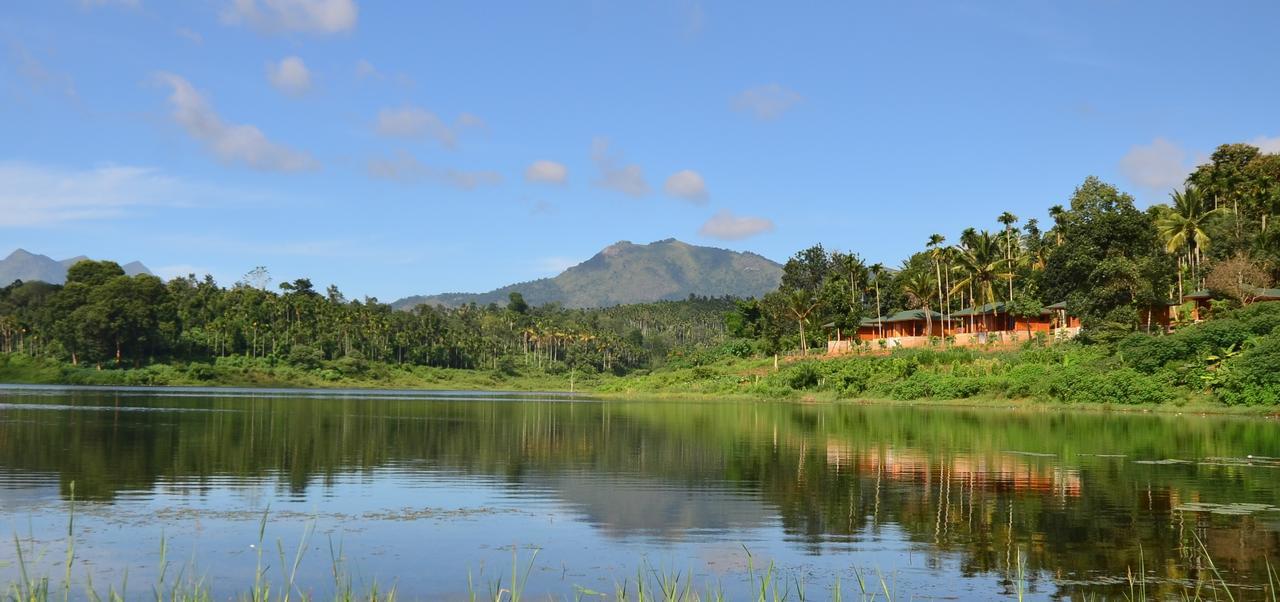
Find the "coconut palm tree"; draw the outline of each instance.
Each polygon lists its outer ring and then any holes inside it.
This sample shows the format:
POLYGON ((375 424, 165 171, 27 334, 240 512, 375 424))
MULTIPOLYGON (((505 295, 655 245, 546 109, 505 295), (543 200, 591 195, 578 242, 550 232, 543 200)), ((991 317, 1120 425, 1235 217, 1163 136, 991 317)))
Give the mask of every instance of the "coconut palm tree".
POLYGON ((805 325, 809 317, 818 306, 820 302, 811 291, 804 289, 795 289, 786 293, 786 307, 798 324, 801 343, 802 355, 808 356, 808 346, 805 325))
MULTIPOLYGON (((1223 212, 1225 208, 1210 208, 1205 197, 1196 186, 1188 184, 1184 190, 1171 193, 1172 206, 1164 210, 1156 221, 1156 228, 1165 245, 1166 252, 1174 253, 1181 249, 1185 251, 1185 259, 1190 270, 1193 282, 1198 282, 1198 269, 1203 252, 1209 247, 1211 240, 1206 229, 1208 222, 1215 216, 1223 212)), ((1180 297, 1183 292, 1180 277, 1179 288, 1180 297)))
POLYGON ((876 315, 879 338, 883 338, 882 312, 881 309, 882 308, 880 295, 879 282, 881 276, 885 271, 885 266, 881 263, 874 263, 869 269, 874 281, 876 300, 876 315))
POLYGON ((901 284, 903 293, 907 296, 909 306, 923 309, 926 323, 925 336, 932 336, 932 322, 931 301, 936 293, 935 284, 926 272, 919 270, 915 270, 906 273, 901 284))
POLYGON ((994 286, 998 280, 1010 280, 1012 276, 1006 261, 1001 255, 997 237, 984 230, 973 236, 973 244, 959 250, 958 259, 966 273, 965 278, 956 283, 953 290, 960 290, 971 285, 975 287, 979 297, 977 305, 993 304, 995 299, 994 286))
MULTIPOLYGON (((1006 241, 1005 248, 1006 262, 1009 266, 1011 273, 1013 266, 1013 259, 1014 243, 1013 234, 1015 231, 1012 226, 1019 221, 1018 217, 1010 212, 1005 211, 997 219, 998 222, 1005 226, 1005 235, 1006 241)), ((1008 282, 1008 299, 1011 303, 1013 296, 1013 280, 1011 277, 1008 282)))

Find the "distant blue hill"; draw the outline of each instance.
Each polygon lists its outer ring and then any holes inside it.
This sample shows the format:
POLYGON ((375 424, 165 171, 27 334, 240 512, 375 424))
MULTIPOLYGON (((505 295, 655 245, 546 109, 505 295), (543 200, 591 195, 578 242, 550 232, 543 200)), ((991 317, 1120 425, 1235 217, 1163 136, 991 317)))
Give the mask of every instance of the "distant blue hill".
MULTIPOLYGON (((71 265, 88 258, 83 255, 58 261, 44 255, 34 254, 22 249, 17 249, 7 257, 0 261, 0 286, 7 286, 16 280, 29 281, 37 280, 60 285, 65 282, 67 270, 71 265)), ((135 261, 121 265, 127 275, 151 274, 150 270, 140 262, 135 261)))

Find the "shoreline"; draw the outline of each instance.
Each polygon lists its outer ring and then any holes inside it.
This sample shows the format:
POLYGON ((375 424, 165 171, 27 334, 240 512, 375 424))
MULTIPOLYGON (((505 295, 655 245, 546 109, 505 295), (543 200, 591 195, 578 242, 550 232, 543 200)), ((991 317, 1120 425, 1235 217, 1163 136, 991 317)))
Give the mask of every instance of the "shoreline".
POLYGON ((1173 415, 1225 416, 1280 419, 1280 408, 1265 406, 1235 406, 1211 403, 1125 404, 1068 403, 1027 398, 1008 398, 981 396, 962 398, 904 400, 878 397, 843 398, 827 392, 799 395, 789 398, 779 398, 747 393, 663 392, 608 391, 591 388, 561 389, 542 387, 501 386, 518 384, 519 378, 502 381, 496 386, 483 386, 473 381, 431 382, 410 386, 394 382, 368 381, 306 384, 284 381, 244 383, 224 382, 158 384, 92 384, 65 382, 0 381, 0 389, 10 388, 55 389, 94 391, 126 390, 159 392, 164 390, 251 393, 289 393, 312 392, 316 397, 337 396, 344 392, 366 392, 370 394, 452 392, 485 392, 521 395, 551 395, 580 397, 595 401, 626 402, 695 403, 739 402, 811 405, 844 405, 1033 411, 1173 415))

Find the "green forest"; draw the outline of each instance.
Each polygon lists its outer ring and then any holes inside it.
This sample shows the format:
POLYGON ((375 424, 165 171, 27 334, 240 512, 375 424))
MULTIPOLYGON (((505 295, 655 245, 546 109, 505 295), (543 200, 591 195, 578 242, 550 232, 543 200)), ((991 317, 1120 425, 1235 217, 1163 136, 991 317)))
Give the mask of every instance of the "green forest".
POLYGON ((830 251, 816 244, 787 260, 779 288, 760 299, 703 298, 585 310, 529 306, 517 292, 503 305, 416 308, 401 312, 375 299, 348 300, 334 285, 321 292, 305 277, 273 287, 267 268, 258 268, 230 287, 193 275, 164 282, 151 275, 128 276, 113 262, 85 261, 70 267, 65 285, 18 281, 0 290, 0 377, 6 381, 72 383, 420 386, 581 388, 619 393, 918 398, 1011 397, 1106 403, 1227 402, 1237 404, 1276 404, 1280 397, 1280 303, 1254 303, 1280 273, 1280 234, 1271 222, 1280 209, 1280 157, 1240 143, 1220 146, 1166 202, 1139 210, 1132 196, 1096 178, 1086 178, 1063 204, 1049 207, 1050 225, 1004 212, 987 228, 967 228, 952 243, 935 234, 899 265, 867 264, 856 252, 830 251), (865 353, 837 360, 807 360, 836 329, 852 333, 863 320, 910 308, 943 315, 999 302, 1016 315, 1037 315, 1047 305, 1062 302, 1083 324, 1078 340, 1056 346, 1029 336, 1019 350, 952 349, 945 338, 922 350, 865 353), (1172 335, 1151 327, 1151 308, 1167 308, 1195 290, 1212 294, 1212 320, 1191 325, 1189 307, 1182 307, 1172 335))

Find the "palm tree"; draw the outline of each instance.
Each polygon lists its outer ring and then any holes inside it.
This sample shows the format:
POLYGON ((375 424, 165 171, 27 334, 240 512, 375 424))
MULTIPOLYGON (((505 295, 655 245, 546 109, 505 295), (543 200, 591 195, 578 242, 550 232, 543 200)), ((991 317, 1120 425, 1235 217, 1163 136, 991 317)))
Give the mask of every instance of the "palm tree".
POLYGON ((966 272, 966 277, 955 284, 953 291, 971 285, 976 286, 980 298, 978 302, 978 306, 994 303, 994 283, 998 280, 1008 280, 1012 278, 1012 274, 1006 271, 1007 265, 1004 258, 1000 257, 998 239, 989 232, 984 230, 973 237, 973 244, 959 250, 958 259, 960 264, 966 272))
POLYGON ((916 270, 907 273, 902 283, 902 291, 907 297, 909 305, 923 309, 926 323, 925 336, 932 336, 932 322, 930 301, 936 293, 933 283, 925 271, 916 270))
POLYGON ((1055 244, 1061 245, 1062 241, 1062 229, 1066 215, 1066 211, 1063 206, 1059 204, 1049 208, 1048 213, 1055 223, 1053 230, 1055 235, 1055 244))
MULTIPOLYGON (((927 246, 934 263, 937 286, 938 300, 941 302, 943 298, 943 282, 941 265, 945 247, 941 246, 945 241, 945 237, 939 234, 934 234, 930 236, 927 246)), ((943 312, 943 318, 945 323, 945 306, 943 312)))
POLYGON ((876 302, 876 306, 877 326, 879 338, 884 338, 883 333, 881 305, 879 282, 881 276, 885 271, 885 266, 881 263, 874 263, 869 269, 874 279, 876 302))
POLYGON ((820 302, 811 292, 805 289, 795 289, 786 294, 787 308, 798 323, 801 342, 802 355, 808 356, 808 348, 805 325, 810 314, 816 309, 820 302))
MULTIPOLYGON (((1005 226, 1005 232, 1006 242, 1005 249, 1006 261, 1012 273, 1013 268, 1013 252, 1014 248, 1013 233, 1014 232, 1013 225, 1019 221, 1018 217, 1010 212, 1005 211, 996 220, 1005 226)), ((1008 284, 1008 299, 1011 303, 1013 296, 1013 279, 1010 278, 1008 284)))
MULTIPOLYGON (((1156 222, 1157 230, 1165 244, 1166 252, 1172 253, 1185 248, 1185 259, 1190 270, 1193 282, 1198 282, 1197 269, 1204 251, 1209 247, 1211 241, 1206 229, 1209 220, 1223 212, 1225 208, 1209 208, 1204 196, 1196 186, 1189 184, 1184 190, 1171 193, 1172 206, 1164 210, 1156 222)), ((1183 294, 1181 276, 1179 282, 1179 295, 1183 294)))

